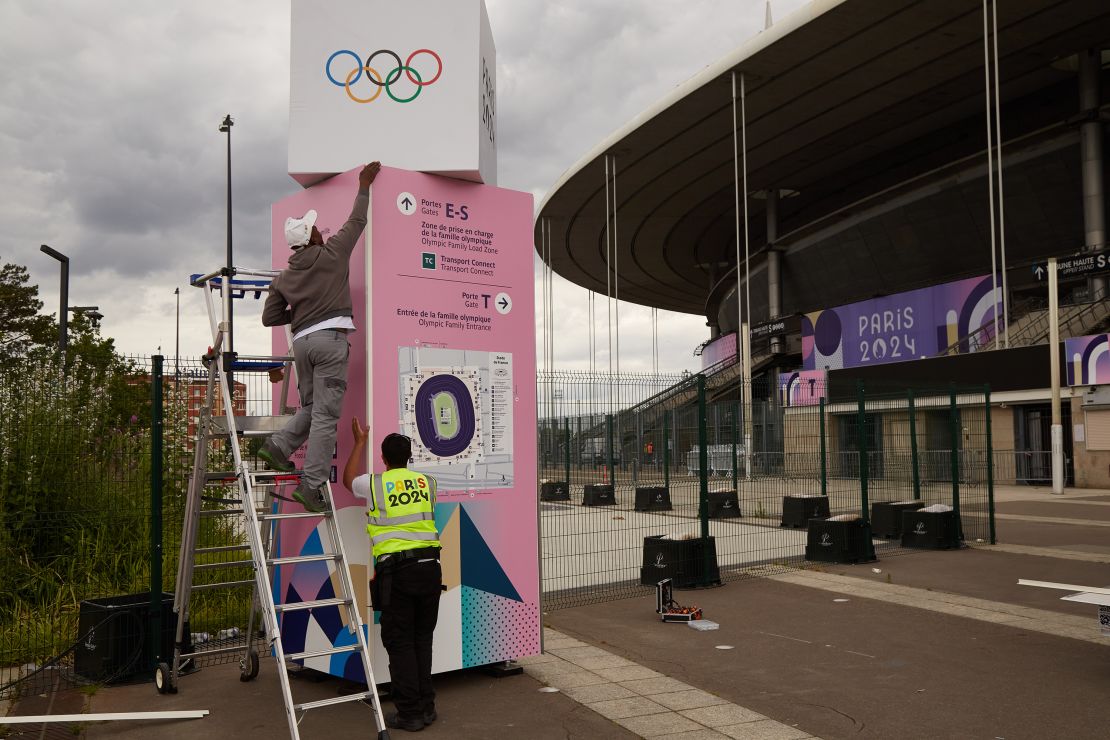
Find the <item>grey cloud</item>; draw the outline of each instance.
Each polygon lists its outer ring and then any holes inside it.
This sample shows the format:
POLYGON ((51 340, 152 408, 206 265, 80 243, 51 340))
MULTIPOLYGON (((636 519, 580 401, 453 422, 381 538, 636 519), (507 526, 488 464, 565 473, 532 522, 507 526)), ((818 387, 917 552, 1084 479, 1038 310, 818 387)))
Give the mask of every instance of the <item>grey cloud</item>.
MULTIPOLYGON (((285 173, 288 108, 289 3, 259 0, 150 3, 119 0, 15 0, 0 4, 0 26, 6 30, 0 58, 0 221, 10 225, 0 237, 0 258, 27 263, 48 307, 56 304, 56 263, 36 251, 45 241, 71 256, 75 284, 72 289, 82 302, 107 304, 105 328, 126 351, 149 352, 172 336, 166 302, 188 273, 214 269, 224 260, 226 139, 215 129, 225 113, 233 113, 234 238, 237 263, 252 266, 269 264, 269 204, 300 189, 285 173), (150 307, 138 305, 149 292, 150 307)), ((500 185, 542 195, 558 176, 608 135, 678 84, 756 32, 763 22, 763 0, 564 0, 487 0, 498 53, 498 110, 500 185)), ((699 317, 663 317, 660 332, 677 345, 669 355, 684 363, 704 331, 699 317)), ((555 352, 559 363, 580 363, 587 345, 584 324, 568 320, 555 352)), ((182 299, 182 341, 206 342, 197 290, 182 299)), ((645 325, 630 307, 622 310, 622 369, 625 349, 641 354, 645 325)), ((563 282, 555 289, 560 313, 576 317, 584 308, 584 291, 563 282)), ((776 18, 803 4, 803 0, 774 0, 776 18)))

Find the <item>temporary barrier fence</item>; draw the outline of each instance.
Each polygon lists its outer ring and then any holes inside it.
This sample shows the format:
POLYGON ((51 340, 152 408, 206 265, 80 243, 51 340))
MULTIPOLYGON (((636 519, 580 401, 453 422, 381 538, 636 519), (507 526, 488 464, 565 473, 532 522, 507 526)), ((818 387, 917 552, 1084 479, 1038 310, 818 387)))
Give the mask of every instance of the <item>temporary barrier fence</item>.
MULTIPOLYGON (((993 456, 992 452, 988 387, 909 388, 878 384, 815 388, 802 405, 766 382, 713 387, 713 376, 656 376, 552 372, 539 376, 542 569, 546 609, 643 594, 657 563, 644 561, 645 540, 662 536, 666 540, 712 536, 722 579, 729 580, 799 565, 805 560, 808 522, 790 517, 797 500, 825 496, 830 515, 855 515, 870 521, 872 505, 906 501, 950 506, 958 511, 965 541, 993 542, 993 456)), ((900 540, 876 532, 872 547, 879 557, 903 551, 900 540)))

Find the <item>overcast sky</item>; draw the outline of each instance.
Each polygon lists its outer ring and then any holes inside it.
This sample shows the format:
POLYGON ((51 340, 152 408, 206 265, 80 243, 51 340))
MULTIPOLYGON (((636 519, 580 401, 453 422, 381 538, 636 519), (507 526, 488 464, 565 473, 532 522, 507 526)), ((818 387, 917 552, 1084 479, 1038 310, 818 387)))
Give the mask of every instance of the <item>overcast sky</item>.
MULTIPOLYGON (((196 356, 210 344, 201 291, 187 286, 188 274, 216 269, 225 255, 226 139, 216 128, 228 111, 236 120, 232 135, 235 262, 241 266, 269 266, 269 204, 300 189, 286 174, 288 118, 290 9, 288 0, 145 2, 114 0, 7 0, 0 4, 0 172, 0 261, 27 265, 49 312, 58 308, 58 263, 38 251, 43 242, 71 257, 70 305, 100 305, 104 330, 124 353, 173 355, 175 338, 175 287, 181 287, 181 354, 196 356)), ((499 186, 533 192, 538 203, 557 178, 607 136, 683 81, 763 29, 766 0, 486 0, 497 50, 499 186)), ((586 291, 556 278, 554 299, 560 327, 555 344, 555 367, 570 369, 589 367, 586 291)), ((665 372, 700 366, 691 350, 708 335, 703 317, 660 313, 660 368, 665 372)), ((621 311, 621 371, 651 370, 650 310, 623 304, 621 311)), ((268 335, 254 319, 262 307, 252 302, 237 310, 236 347, 241 351, 267 352, 268 335)), ((804 4, 807 0, 771 0, 775 21, 804 4)), ((605 345, 605 302, 601 295, 597 330, 605 345)), ((608 358, 602 349, 597 367, 608 367, 608 358)))

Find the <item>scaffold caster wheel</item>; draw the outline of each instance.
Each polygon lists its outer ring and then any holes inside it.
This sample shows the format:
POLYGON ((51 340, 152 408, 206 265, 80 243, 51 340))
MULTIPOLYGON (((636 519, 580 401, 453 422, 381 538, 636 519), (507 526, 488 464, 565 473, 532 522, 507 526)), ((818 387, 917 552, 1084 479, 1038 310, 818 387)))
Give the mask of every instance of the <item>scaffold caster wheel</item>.
POLYGON ((169 665, 165 663, 159 663, 156 669, 154 679, 157 691, 161 694, 176 694, 178 690, 172 679, 172 675, 169 665))
POLYGON ((259 658, 257 653, 253 648, 248 650, 246 657, 240 660, 240 666, 241 672, 239 681, 248 682, 257 677, 259 670, 259 658))

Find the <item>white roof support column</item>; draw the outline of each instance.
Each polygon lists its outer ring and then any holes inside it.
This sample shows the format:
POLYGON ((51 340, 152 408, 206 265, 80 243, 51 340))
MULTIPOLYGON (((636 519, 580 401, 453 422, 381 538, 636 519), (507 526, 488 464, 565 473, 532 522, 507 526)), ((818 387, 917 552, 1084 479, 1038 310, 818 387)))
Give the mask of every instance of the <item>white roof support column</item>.
MULTIPOLYGON (((768 302, 768 319, 774 319, 782 314, 782 278, 781 267, 782 253, 775 243, 777 240, 778 210, 780 191, 776 188, 766 191, 766 232, 767 260, 768 302)), ((783 337, 776 335, 771 337, 770 343, 772 353, 778 354, 784 351, 784 344, 783 337)))
MULTIPOLYGON (((1089 49, 1079 54, 1079 79, 1080 113, 1085 118, 1080 128, 1080 139, 1082 162, 1082 186, 1085 245, 1085 251, 1098 251, 1106 246, 1105 196, 1103 174, 1103 134, 1100 116, 1100 102, 1101 50, 1089 49)), ((1107 295, 1107 280, 1104 276, 1090 279, 1090 299, 1097 300, 1107 295)))

